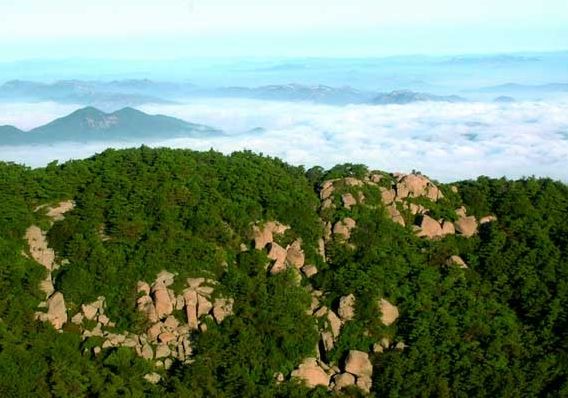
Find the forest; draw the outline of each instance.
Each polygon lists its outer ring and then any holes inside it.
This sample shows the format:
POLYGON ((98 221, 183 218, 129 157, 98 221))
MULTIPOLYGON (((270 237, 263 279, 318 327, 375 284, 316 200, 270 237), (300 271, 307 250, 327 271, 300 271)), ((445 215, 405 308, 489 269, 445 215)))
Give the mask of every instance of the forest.
MULTIPOLYGON (((381 196, 401 179, 395 174, 371 170, 361 164, 343 164, 330 169, 294 167, 280 160, 246 151, 231 154, 142 147, 134 149, 108 150, 93 157, 35 169, 0 161, 0 397, 329 397, 568 397, 568 185, 558 181, 530 177, 518 180, 486 178, 444 184, 433 181, 440 194, 433 198, 415 197, 387 206, 381 196), (86 337, 85 330, 100 327, 95 321, 71 322, 84 306, 104 296, 106 317, 112 319, 114 334, 144 336, 151 323, 139 309, 141 280, 151 284, 164 269, 176 277, 169 288, 180 293, 186 280, 200 278, 214 285, 210 299, 231 298, 232 310, 222 321, 204 315, 198 328, 185 331, 193 351, 189 360, 146 358, 127 345, 105 347, 103 336, 86 337), (368 390, 352 384, 342 389, 322 385, 310 386, 292 375, 305 358, 318 357, 320 361, 342 369, 352 349, 366 353, 373 368, 368 390), (37 319, 47 296, 38 288, 48 272, 33 257, 25 237, 32 224, 42 229, 58 264, 51 273, 54 290, 64 295, 68 319, 61 328, 37 319), (277 273, 266 269, 275 259, 271 251, 255 249, 255 232, 274 220, 285 226, 267 247, 301 247, 302 262, 318 270, 315 274, 289 266, 277 273), (323 320, 309 311, 317 291, 320 308, 336 309, 345 296, 354 295, 354 316, 342 324, 330 347, 319 349, 323 320), (491 214, 492 222, 481 223, 473 236, 457 233, 431 239, 419 236, 417 225, 429 218, 456 222, 461 206, 477 221, 491 214), (397 304, 398 317, 391 325, 381 320, 380 297, 397 304), (50 218, 47 207, 71 200, 75 207, 59 219, 50 218), (344 238, 337 231, 347 217, 356 224, 344 238), (326 205, 322 205, 325 187, 336 186, 326 205), (447 259, 462 258, 466 267, 451 266, 447 259), (385 339, 390 343, 380 349, 372 348, 385 339), (398 223, 388 211, 397 210, 398 223), (411 206, 429 211, 410 212, 411 206), (326 234, 324 256, 320 247, 326 234)), ((177 307, 168 313, 184 323, 186 314, 177 307)))

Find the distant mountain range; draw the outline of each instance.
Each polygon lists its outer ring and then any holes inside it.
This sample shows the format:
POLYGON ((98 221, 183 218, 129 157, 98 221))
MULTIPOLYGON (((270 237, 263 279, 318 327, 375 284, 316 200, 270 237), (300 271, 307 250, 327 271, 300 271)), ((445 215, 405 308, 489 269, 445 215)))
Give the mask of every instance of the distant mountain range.
POLYGON ((160 115, 150 115, 132 108, 125 108, 112 113, 107 113, 92 107, 87 107, 78 110, 67 116, 55 120, 47 124, 26 132, 11 126, 0 126, 0 145, 14 145, 37 144, 67 141, 74 142, 113 141, 135 141, 142 138, 158 139, 184 137, 206 137, 223 134, 222 132, 207 126, 190 123, 176 118, 160 115))
POLYGON ((406 104, 418 102, 451 102, 449 103, 463 102, 467 101, 466 99, 455 95, 449 96, 441 96, 424 93, 420 93, 407 90, 399 90, 381 94, 372 99, 372 103, 379 105, 398 104, 406 104))
MULTIPOLYGON (((285 84, 254 87, 230 87, 204 88, 185 82, 174 83, 170 82, 161 82, 145 80, 119 80, 107 82, 71 80, 51 83, 42 83, 18 80, 10 81, 0 86, 0 102, 27 101, 50 101, 96 107, 106 111, 111 111, 125 107, 134 107, 146 104, 161 104, 182 103, 192 99, 203 98, 242 98, 263 100, 296 102, 300 101, 331 105, 372 104, 376 105, 403 104, 418 102, 465 102, 466 98, 456 95, 445 95, 407 90, 398 90, 387 92, 372 90, 360 90, 349 86, 337 87, 322 85, 285 84)), ((513 96, 528 99, 540 98, 540 96, 568 93, 568 83, 555 83, 540 85, 507 84, 481 88, 467 91, 478 95, 513 96)))
POLYGON ((479 92, 490 93, 513 94, 520 94, 524 93, 533 94, 558 93, 568 93, 568 83, 552 83, 540 85, 528 85, 513 83, 509 83, 501 85, 486 87, 476 90, 479 92))
POLYGON ((189 83, 156 82, 149 80, 128 80, 105 82, 70 80, 47 84, 27 81, 15 80, 0 86, 0 101, 50 101, 95 106, 105 109, 114 109, 151 103, 156 104, 181 102, 193 98, 243 98, 278 101, 302 101, 332 105, 365 104, 400 104, 421 101, 440 101, 455 102, 466 100, 456 96, 440 96, 403 90, 387 93, 359 90, 348 86, 342 87, 334 87, 322 85, 305 85, 297 84, 271 85, 256 87, 235 87, 201 88, 189 83))

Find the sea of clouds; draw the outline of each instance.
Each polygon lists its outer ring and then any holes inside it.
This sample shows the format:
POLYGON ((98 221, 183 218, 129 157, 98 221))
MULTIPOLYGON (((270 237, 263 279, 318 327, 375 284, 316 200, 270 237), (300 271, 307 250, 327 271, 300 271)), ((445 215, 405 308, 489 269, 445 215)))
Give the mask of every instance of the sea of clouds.
MULTIPOLYGON (((236 99, 199 99, 186 104, 145 106, 139 109, 152 114, 163 114, 222 129, 227 135, 202 139, 166 139, 144 143, 148 145, 205 150, 212 148, 225 153, 245 149, 278 157, 297 165, 330 167, 338 163, 364 163, 372 168, 393 171, 419 170, 432 177, 444 181, 474 178, 480 175, 515 178, 534 175, 550 177, 568 181, 568 101, 499 103, 472 102, 451 104, 430 102, 405 105, 374 106, 370 105, 332 106, 303 103, 278 102, 236 99)), ((132 143, 113 142, 82 145, 66 143, 39 147, 3 147, 0 141, 0 160, 12 161, 40 167, 52 160, 62 160, 87 157, 108 147, 119 148, 133 146, 132 143)), ((25 130, 69 113, 80 106, 45 103, 0 105, 0 124, 12 124, 25 130)))

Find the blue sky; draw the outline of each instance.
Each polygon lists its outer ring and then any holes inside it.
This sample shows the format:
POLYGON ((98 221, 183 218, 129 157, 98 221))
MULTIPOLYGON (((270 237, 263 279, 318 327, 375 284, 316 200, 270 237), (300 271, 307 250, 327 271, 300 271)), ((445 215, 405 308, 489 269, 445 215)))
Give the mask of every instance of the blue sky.
POLYGON ((80 0, 0 0, 0 52, 3 61, 27 58, 101 57, 120 58, 145 58, 158 59, 197 56, 380 56, 406 54, 483 53, 568 50, 568 0, 428 0, 287 0, 119 0, 84 1, 80 0))

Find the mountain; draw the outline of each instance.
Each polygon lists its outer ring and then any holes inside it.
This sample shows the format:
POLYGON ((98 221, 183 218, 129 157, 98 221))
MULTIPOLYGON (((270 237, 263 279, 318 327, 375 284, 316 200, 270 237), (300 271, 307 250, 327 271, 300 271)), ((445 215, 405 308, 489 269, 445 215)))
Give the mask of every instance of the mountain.
POLYGON ((560 93, 568 93, 568 83, 551 83, 539 85, 528 85, 513 83, 507 83, 505 84, 481 88, 477 92, 508 94, 520 94, 524 93, 533 94, 560 93))
POLYGON ((160 115, 150 115, 132 108, 125 108, 112 113, 106 113, 93 107, 86 107, 25 133, 11 129, 6 132, 7 138, 0 136, 0 144, 22 144, 51 143, 65 141, 81 142, 104 141, 135 141, 141 139, 161 139, 181 137, 203 137, 222 134, 220 131, 206 126, 186 122, 176 118, 160 115))
POLYGON ((467 101, 466 99, 455 95, 447 96, 441 96, 425 93, 420 93, 407 90, 399 90, 388 93, 383 93, 373 98, 372 103, 377 105, 398 104, 402 105, 417 102, 448 102, 452 103, 459 102, 463 102, 467 101))
MULTIPOLYGON (((344 163, 331 168, 295 166, 247 151, 224 155, 213 150, 205 151, 144 147, 122 150, 108 150, 93 157, 35 169, 0 161, 0 397, 264 397, 268 398, 383 397, 565 397, 568 379, 566 362, 568 327, 568 185, 550 179, 527 178, 515 180, 486 178, 442 184, 422 174, 373 170, 362 164, 344 163)), ((92 118, 105 116, 89 109, 92 118)))
POLYGON ((220 88, 215 91, 216 95, 232 97, 250 98, 266 100, 287 101, 303 101, 334 105, 358 104, 367 102, 373 97, 373 93, 362 91, 349 87, 333 87, 322 85, 317 85, 311 86, 296 84, 288 84, 286 85, 270 85, 253 88, 239 87, 234 87, 220 88))

